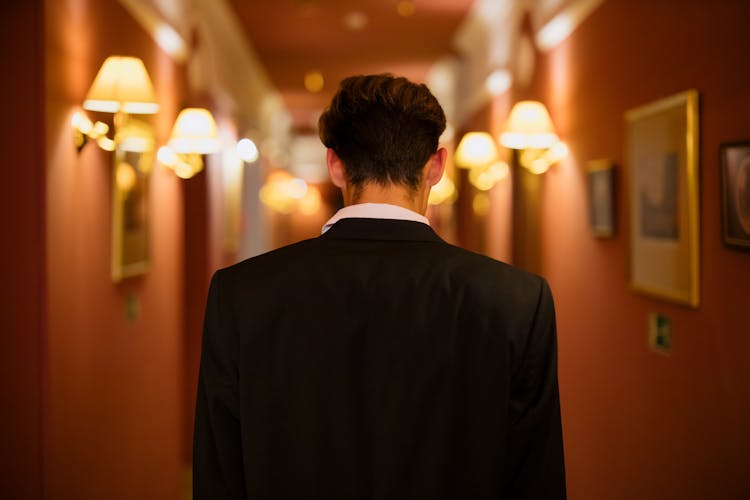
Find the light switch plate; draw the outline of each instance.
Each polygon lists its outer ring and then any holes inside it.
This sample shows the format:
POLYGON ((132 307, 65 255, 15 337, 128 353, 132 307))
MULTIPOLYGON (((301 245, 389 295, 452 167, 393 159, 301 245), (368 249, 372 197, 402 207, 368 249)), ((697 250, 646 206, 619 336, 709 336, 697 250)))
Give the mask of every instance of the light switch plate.
POLYGON ((671 321, 669 317, 660 313, 649 313, 649 328, 648 333, 649 345, 652 350, 665 354, 670 354, 672 347, 672 338, 671 321))
POLYGON ((126 319, 130 322, 134 322, 139 318, 140 314, 140 302, 138 296, 134 294, 128 294, 126 298, 126 319))

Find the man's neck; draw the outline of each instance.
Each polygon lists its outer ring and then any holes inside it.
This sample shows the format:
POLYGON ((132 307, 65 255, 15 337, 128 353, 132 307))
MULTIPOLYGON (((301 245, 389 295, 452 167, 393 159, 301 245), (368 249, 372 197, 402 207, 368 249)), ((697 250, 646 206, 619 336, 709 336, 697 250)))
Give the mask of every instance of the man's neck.
POLYGON ((359 204, 364 203, 381 203, 394 205, 402 207, 423 215, 426 210, 426 196, 422 194, 418 191, 414 192, 406 187, 390 184, 385 186, 373 183, 364 186, 358 189, 349 188, 344 191, 344 201, 345 205, 359 204))

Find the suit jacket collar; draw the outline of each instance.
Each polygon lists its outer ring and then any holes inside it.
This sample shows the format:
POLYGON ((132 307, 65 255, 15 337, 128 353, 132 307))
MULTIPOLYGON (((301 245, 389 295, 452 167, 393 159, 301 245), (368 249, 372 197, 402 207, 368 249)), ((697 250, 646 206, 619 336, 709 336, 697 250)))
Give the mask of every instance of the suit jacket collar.
POLYGON ((353 239, 376 240, 411 241, 428 241, 439 242, 443 241, 429 225, 420 222, 392 219, 354 218, 346 218, 338 221, 319 238, 326 239, 353 239))

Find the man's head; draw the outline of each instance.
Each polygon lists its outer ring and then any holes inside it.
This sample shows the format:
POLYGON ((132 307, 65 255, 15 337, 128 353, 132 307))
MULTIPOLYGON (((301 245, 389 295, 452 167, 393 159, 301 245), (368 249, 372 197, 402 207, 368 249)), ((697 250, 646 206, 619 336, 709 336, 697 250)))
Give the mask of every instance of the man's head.
MULTIPOLYGON (((336 94, 319 120, 319 133, 322 143, 343 163, 345 182, 353 189, 359 191, 369 185, 376 184, 382 187, 394 185, 406 188, 414 194, 423 182, 423 173, 429 160, 438 153, 438 140, 445 128, 446 120, 440 104, 425 85, 412 83, 405 78, 382 74, 350 77, 342 81, 336 94)), ((445 153, 441 151, 440 155, 443 161, 445 153)))

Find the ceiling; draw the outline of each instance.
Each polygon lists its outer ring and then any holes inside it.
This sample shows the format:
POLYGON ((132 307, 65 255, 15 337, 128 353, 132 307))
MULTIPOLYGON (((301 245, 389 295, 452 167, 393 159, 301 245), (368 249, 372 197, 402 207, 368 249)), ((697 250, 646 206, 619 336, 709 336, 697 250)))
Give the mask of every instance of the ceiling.
POLYGON ((452 52, 452 37, 473 4, 473 0, 278 0, 270 1, 230 0, 247 38, 266 70, 274 86, 281 94, 292 117, 293 128, 300 131, 314 128, 318 115, 330 100, 340 80, 349 75, 386 72, 402 75, 417 81, 422 80, 434 62, 452 52), (309 92, 303 83, 307 71, 318 71, 324 76, 324 87, 318 92, 309 92), (347 15, 350 22, 361 25, 359 30, 347 27, 347 15), (399 13, 399 5, 407 11, 405 16, 399 13))

